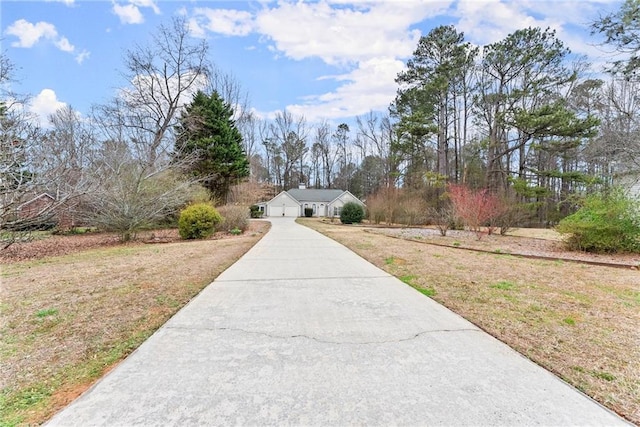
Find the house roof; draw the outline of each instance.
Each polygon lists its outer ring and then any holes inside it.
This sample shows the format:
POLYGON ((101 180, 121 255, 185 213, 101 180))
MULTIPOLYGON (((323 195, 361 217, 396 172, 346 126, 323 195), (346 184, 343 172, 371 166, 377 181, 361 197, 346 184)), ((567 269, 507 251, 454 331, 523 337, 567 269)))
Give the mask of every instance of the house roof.
POLYGON ((345 192, 344 190, 334 189, 291 189, 286 192, 295 199, 300 202, 330 202, 334 200, 345 192))

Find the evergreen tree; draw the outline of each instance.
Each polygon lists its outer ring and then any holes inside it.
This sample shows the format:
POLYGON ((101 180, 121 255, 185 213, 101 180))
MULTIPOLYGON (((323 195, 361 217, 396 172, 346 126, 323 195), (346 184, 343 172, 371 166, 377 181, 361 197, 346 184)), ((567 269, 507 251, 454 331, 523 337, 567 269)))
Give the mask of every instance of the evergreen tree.
POLYGON ((232 118, 234 113, 233 109, 215 92, 208 95, 198 90, 190 104, 186 106, 175 129, 177 134, 175 148, 175 155, 182 160, 192 158, 188 171, 203 181, 213 197, 219 201, 225 202, 231 185, 240 179, 249 175, 249 162, 243 150, 241 134, 232 118))
POLYGON ((640 0, 625 0, 618 11, 600 18, 592 24, 592 32, 601 34, 605 36, 605 44, 611 45, 619 52, 629 54, 629 58, 625 60, 618 60, 613 62, 613 67, 609 70, 616 74, 620 71, 626 78, 640 78, 640 0))

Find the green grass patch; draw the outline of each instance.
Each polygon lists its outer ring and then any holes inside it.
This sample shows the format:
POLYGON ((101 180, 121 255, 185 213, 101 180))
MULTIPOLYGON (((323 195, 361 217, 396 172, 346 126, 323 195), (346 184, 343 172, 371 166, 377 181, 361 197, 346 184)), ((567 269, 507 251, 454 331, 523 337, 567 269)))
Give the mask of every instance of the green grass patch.
POLYGON ((436 295, 436 291, 434 289, 430 288, 415 288, 424 295, 428 297, 432 297, 436 295))
POLYGON ((617 378, 612 374, 607 372, 601 371, 595 371, 595 370, 590 372, 591 375, 597 378, 602 379, 606 381, 613 381, 617 378))
POLYGON ((397 277, 401 280, 401 281, 410 286, 414 287, 416 285, 412 282, 416 279, 417 279, 417 276, 413 275, 405 275, 397 277))
POLYGON ((576 324, 576 320, 574 318, 570 317, 567 317, 563 319, 563 321, 564 323, 570 326, 575 326, 576 324))
POLYGON ((395 261, 395 258, 392 256, 385 258, 384 263, 385 261, 385 265, 393 265, 395 261))
POLYGON ((58 314, 58 309, 52 308, 48 308, 50 309, 44 309, 37 311, 35 315, 39 318, 43 318, 56 315, 58 314))
POLYGON ((172 308, 178 308, 181 304, 180 302, 175 299, 164 294, 162 294, 155 297, 155 300, 158 305, 166 306, 172 308))
POLYGON ((513 283, 508 281, 499 281, 501 282, 495 283, 490 285, 490 288, 502 290, 511 290, 515 288, 517 286, 513 283))

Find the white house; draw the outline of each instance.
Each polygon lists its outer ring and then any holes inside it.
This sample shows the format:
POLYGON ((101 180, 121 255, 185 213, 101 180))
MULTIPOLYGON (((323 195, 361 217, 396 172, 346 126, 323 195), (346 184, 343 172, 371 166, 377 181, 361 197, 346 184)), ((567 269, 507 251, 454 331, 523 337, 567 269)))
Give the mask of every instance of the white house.
POLYGON ((627 171, 614 174, 613 179, 613 184, 619 186, 624 189, 627 195, 632 198, 640 198, 640 172, 636 171, 627 171))
POLYGON ((347 191, 335 189, 308 189, 302 184, 300 188, 283 191, 269 201, 259 204, 265 216, 274 217, 280 216, 291 217, 295 217, 304 216, 304 208, 311 208, 313 211, 313 216, 324 217, 331 217, 340 215, 342 207, 348 202, 356 202, 364 207, 364 203, 351 193, 347 191))

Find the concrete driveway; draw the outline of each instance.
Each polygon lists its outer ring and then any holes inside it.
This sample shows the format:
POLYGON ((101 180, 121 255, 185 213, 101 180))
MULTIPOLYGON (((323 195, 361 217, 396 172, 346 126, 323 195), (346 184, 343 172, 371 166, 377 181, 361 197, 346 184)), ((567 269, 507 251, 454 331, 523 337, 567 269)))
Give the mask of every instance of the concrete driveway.
POLYGON ((272 229, 258 244, 170 320, 125 361, 50 421, 49 425, 100 426, 158 425, 193 426, 234 425, 306 425, 338 426, 351 425, 626 425, 622 419, 468 322, 329 239, 286 218, 272 218, 272 229))

